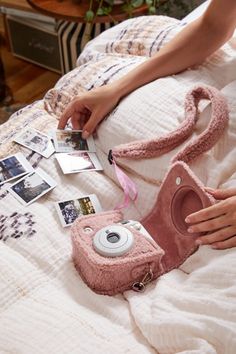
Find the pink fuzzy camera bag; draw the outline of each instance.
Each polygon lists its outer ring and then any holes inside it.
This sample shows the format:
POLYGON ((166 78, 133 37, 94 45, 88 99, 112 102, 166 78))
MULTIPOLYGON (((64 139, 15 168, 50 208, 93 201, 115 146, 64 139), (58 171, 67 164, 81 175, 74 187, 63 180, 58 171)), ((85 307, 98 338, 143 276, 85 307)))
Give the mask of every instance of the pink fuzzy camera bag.
POLYGON ((81 277, 92 290, 100 294, 114 295, 127 290, 144 291, 146 284, 172 269, 179 267, 197 248, 195 241, 199 234, 188 234, 185 220, 186 216, 201 209, 212 205, 215 201, 213 197, 206 192, 202 183, 193 173, 187 164, 212 147, 223 133, 228 121, 228 109, 226 100, 220 92, 214 88, 201 86, 193 89, 186 95, 185 106, 185 112, 186 118, 177 130, 163 137, 149 141, 145 140, 119 146, 109 154, 110 161, 114 164, 122 157, 136 159, 156 157, 173 149, 187 139, 191 134, 198 118, 197 111, 198 104, 201 99, 210 99, 212 104, 212 115, 207 129, 198 137, 185 146, 174 158, 160 189, 156 202, 151 212, 140 222, 152 237, 144 237, 143 233, 128 224, 122 224, 123 230, 133 234, 133 244, 130 250, 121 256, 109 257, 99 254, 94 247, 94 239, 102 228, 108 230, 122 222, 123 216, 121 211, 110 211, 78 218, 72 226, 72 235, 73 257, 74 263, 81 277))

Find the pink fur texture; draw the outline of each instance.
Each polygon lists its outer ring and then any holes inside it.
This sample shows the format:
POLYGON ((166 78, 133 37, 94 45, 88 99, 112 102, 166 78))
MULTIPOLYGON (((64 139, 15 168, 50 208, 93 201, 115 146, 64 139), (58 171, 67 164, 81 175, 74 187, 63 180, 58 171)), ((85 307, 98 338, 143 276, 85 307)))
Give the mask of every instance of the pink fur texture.
POLYGON ((111 211, 109 212, 103 212, 97 215, 90 215, 77 219, 72 226, 72 236, 73 258, 76 268, 83 279, 91 289, 100 294, 113 295, 124 291, 131 288, 134 283, 141 280, 146 273, 150 270, 156 275, 160 272, 161 266, 161 259, 164 253, 156 243, 148 240, 136 230, 128 228, 133 233, 135 241, 134 246, 127 254, 117 257, 105 257, 100 255, 94 250, 92 242, 93 238, 97 231, 106 226, 115 224, 123 219, 121 211, 111 211), (86 233, 88 226, 91 231, 86 233))
POLYGON ((192 254, 197 248, 195 241, 199 234, 191 234, 187 232, 188 225, 185 222, 185 218, 192 213, 209 206, 215 203, 214 198, 204 190, 204 186, 201 182, 184 162, 176 162, 170 169, 163 182, 155 204, 151 212, 141 222, 146 229, 152 236, 159 246, 164 250, 165 254, 162 260, 162 266, 165 273, 182 264, 188 256, 192 254))
POLYGON ((216 89, 209 86, 199 86, 187 93, 185 101, 185 119, 179 127, 174 131, 162 137, 150 140, 143 140, 126 144, 120 145, 113 149, 112 154, 114 158, 121 158, 121 157, 137 159, 157 157, 167 152, 172 150, 177 146, 184 142, 192 133, 195 125, 198 119, 198 113, 197 109, 199 101, 202 99, 207 99, 211 100, 212 106, 212 114, 210 122, 206 130, 197 138, 185 147, 174 159, 174 161, 181 160, 188 163, 204 152, 209 150, 216 142, 222 134, 228 122, 228 108, 226 98, 216 89))
POLYGON ((125 226, 132 232, 135 238, 134 246, 129 252, 122 256, 114 257, 105 257, 98 254, 93 247, 93 239, 97 231, 106 226, 114 225, 122 220, 122 213, 119 211, 111 211, 83 217, 76 220, 72 226, 72 235, 73 257, 74 263, 79 273, 82 278, 92 290, 100 294, 113 295, 131 289, 135 282, 141 282, 145 275, 151 271, 153 275, 152 280, 156 279, 161 275, 181 265, 197 248, 195 241, 199 234, 188 234, 185 218, 189 214, 214 203, 214 199, 210 195, 205 192, 204 187, 201 183, 193 174, 187 165, 182 162, 176 162, 171 168, 164 181, 153 209, 151 213, 141 222, 152 237, 154 241, 149 241, 138 231, 125 226), (90 232, 85 232, 88 227, 90 232))
POLYGON ((197 248, 195 241, 199 235, 188 233, 185 221, 186 216, 201 209, 212 205, 215 201, 213 197, 206 192, 202 183, 193 173, 186 163, 194 159, 214 145, 221 135, 228 121, 228 110, 226 101, 220 92, 211 87, 197 87, 187 94, 185 105, 186 118, 177 130, 164 137, 148 141, 137 142, 120 146, 113 150, 113 158, 122 157, 138 159, 158 156, 172 149, 185 140, 192 132, 197 119, 197 107, 201 98, 209 98, 212 103, 212 117, 206 130, 197 138, 182 149, 174 158, 160 189, 156 202, 151 212, 141 222, 154 240, 148 241, 138 230, 130 229, 136 240, 130 251, 122 256, 114 257, 105 257, 98 254, 93 247, 92 241, 95 233, 103 227, 122 221, 122 213, 118 211, 112 211, 83 217, 76 220, 72 227, 73 258, 76 267, 81 276, 91 289, 100 294, 113 295, 131 289, 135 282, 141 282, 145 274, 151 271, 154 279, 174 268, 179 267, 197 248), (90 227, 90 233, 86 232, 86 227, 90 227))

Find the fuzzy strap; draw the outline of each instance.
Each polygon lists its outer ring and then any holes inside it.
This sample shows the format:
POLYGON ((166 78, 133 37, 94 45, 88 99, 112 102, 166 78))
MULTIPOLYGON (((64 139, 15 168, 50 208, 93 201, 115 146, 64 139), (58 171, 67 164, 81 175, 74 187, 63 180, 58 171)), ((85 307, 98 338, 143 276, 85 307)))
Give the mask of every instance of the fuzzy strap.
POLYGON ((208 86, 199 86, 187 93, 185 101, 185 119, 177 129, 160 138, 149 140, 142 140, 126 144, 120 145, 110 152, 110 160, 113 158, 122 158, 122 157, 135 159, 150 158, 157 157, 173 149, 185 141, 192 133, 199 116, 198 113, 198 104, 201 99, 209 99, 212 104, 212 113, 210 121, 206 130, 186 146, 173 158, 172 162, 180 160, 188 163, 213 147, 222 134, 228 122, 229 114, 226 98, 215 88, 208 86))

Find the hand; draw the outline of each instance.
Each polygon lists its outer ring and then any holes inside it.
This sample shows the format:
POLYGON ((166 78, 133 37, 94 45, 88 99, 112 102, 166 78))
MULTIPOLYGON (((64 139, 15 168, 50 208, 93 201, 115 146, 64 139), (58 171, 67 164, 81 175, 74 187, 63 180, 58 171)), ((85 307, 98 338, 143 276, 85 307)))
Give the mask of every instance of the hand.
POLYGON ((58 129, 64 129, 69 119, 71 118, 72 128, 78 130, 83 130, 82 136, 85 140, 93 133, 99 123, 104 119, 107 114, 113 110, 118 103, 120 98, 115 89, 114 85, 111 84, 106 86, 100 87, 79 96, 73 99, 71 103, 67 106, 60 119, 58 125, 58 129))
POLYGON ((236 246, 236 188, 225 190, 215 190, 209 188, 205 189, 210 193, 217 199, 222 199, 221 201, 214 205, 207 208, 201 210, 188 216, 185 221, 191 225, 188 230, 190 232, 207 232, 207 234, 199 237, 196 241, 197 245, 202 245, 211 244, 212 248, 219 249, 224 249, 234 247, 236 246))

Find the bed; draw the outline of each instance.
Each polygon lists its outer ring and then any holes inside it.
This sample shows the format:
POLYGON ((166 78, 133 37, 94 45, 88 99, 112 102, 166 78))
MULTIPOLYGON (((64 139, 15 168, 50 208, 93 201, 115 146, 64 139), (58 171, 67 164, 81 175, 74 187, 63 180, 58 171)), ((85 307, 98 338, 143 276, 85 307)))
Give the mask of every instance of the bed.
MULTIPOLYGON (((236 35, 202 65, 180 74, 157 80, 135 91, 121 101, 119 105, 99 127, 95 140, 97 153, 104 170, 66 175, 62 174, 54 155, 47 159, 13 142, 15 135, 25 127, 32 127, 46 133, 56 128, 59 117, 66 106, 74 96, 120 77, 150 56, 182 29, 186 22, 160 16, 152 16, 130 19, 106 31, 88 44, 78 59, 76 68, 61 78, 42 100, 33 103, 17 112, 0 129, 0 159, 20 151, 34 167, 39 166, 57 181, 57 187, 28 207, 22 206, 2 185, 0 194, 0 354, 102 353, 129 354, 160 353, 164 354, 179 353, 235 354, 236 350, 236 262, 235 249, 219 251, 206 246, 201 247, 178 269, 173 270, 155 281, 141 294, 130 291, 113 297, 97 295, 88 288, 75 270, 71 257, 70 228, 62 228, 55 209, 55 202, 93 193, 97 195, 104 210, 112 210, 123 198, 123 194, 107 158, 108 151, 114 146, 145 137, 150 138, 168 133, 177 127, 184 118, 184 99, 187 91, 198 84, 212 85, 220 90, 227 97, 230 113, 229 125, 223 136, 213 149, 191 164, 191 168, 206 186, 223 188, 236 187, 236 69, 236 35)), ((139 193, 138 200, 124 211, 125 218, 139 220, 149 212, 152 207, 171 158, 180 147, 158 158, 141 161, 123 160, 123 164, 128 174, 136 183, 139 193)), ((193 136, 200 134, 210 116, 211 106, 207 102, 201 105, 201 115, 193 136)))

